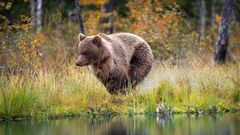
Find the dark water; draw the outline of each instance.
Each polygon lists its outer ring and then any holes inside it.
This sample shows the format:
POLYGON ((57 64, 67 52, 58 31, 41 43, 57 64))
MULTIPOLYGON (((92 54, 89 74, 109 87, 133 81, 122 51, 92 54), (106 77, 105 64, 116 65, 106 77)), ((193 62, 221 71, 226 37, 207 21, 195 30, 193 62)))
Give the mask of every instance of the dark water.
POLYGON ((0 135, 88 135, 86 134, 95 135, 106 135, 110 134, 115 135, 123 135, 127 134, 134 135, 183 135, 240 135, 240 116, 239 112, 234 114, 227 114, 211 116, 207 115, 201 116, 189 115, 176 115, 165 117, 143 116, 121 116, 113 118, 109 120, 101 120, 81 118, 64 119, 43 121, 29 121, 7 122, 0 122, 0 135))

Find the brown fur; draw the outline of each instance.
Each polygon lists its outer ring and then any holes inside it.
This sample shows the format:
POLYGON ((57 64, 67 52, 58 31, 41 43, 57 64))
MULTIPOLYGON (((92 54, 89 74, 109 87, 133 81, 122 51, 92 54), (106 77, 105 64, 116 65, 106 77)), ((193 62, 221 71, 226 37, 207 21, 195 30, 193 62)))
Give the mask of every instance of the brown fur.
POLYGON ((152 52, 148 44, 141 38, 133 34, 127 33, 119 33, 108 35, 102 33, 92 36, 86 36, 82 34, 79 34, 79 40, 80 42, 78 46, 78 52, 79 58, 75 65, 80 66, 88 66, 92 73, 103 83, 110 93, 125 92, 125 89, 130 86, 133 88, 143 80, 147 75, 150 71, 152 66, 153 61, 153 57, 152 52))

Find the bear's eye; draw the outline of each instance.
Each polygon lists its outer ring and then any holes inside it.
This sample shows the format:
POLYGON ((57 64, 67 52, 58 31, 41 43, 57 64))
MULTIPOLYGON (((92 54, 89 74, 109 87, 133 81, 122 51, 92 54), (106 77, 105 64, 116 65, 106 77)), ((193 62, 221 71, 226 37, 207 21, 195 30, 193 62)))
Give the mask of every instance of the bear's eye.
POLYGON ((79 54, 84 55, 88 54, 86 53, 88 52, 82 52, 79 54))

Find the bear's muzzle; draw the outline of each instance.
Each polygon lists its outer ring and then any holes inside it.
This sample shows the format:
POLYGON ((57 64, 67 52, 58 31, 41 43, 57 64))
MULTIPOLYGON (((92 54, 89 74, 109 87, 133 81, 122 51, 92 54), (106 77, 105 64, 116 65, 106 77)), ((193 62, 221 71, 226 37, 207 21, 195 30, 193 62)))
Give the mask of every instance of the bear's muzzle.
POLYGON ((76 63, 75 62, 76 66, 86 66, 90 64, 88 60, 83 56, 80 56, 76 63))

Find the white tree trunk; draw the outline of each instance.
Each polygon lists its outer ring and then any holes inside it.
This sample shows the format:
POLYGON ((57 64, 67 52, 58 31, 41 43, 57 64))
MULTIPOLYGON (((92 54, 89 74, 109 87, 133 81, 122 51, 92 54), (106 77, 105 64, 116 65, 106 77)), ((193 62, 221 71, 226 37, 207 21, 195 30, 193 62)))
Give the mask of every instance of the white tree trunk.
POLYGON ((42 0, 37 0, 37 4, 36 17, 36 21, 37 31, 40 31, 42 28, 42 0))
POLYGON ((198 7, 199 11, 198 10, 199 14, 200 28, 200 33, 201 37, 204 37, 205 33, 206 19, 206 12, 207 14, 205 0, 197 0, 198 7))

